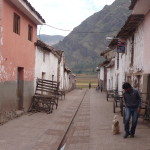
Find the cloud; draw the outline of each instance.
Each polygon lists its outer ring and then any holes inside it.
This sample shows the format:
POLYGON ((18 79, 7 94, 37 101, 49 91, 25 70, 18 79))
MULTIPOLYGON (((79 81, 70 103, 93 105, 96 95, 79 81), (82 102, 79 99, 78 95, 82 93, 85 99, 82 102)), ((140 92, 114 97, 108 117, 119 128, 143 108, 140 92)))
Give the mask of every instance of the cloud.
MULTIPOLYGON (((45 20, 47 24, 60 28, 65 29, 73 30, 73 28, 77 26, 88 17, 92 15, 96 12, 101 10, 106 4, 108 5, 112 3, 115 0, 41 0, 28 0, 32 5, 42 16, 45 20)), ((44 26, 41 30, 41 33, 52 35, 66 35, 70 33, 53 29, 49 27, 44 26)))

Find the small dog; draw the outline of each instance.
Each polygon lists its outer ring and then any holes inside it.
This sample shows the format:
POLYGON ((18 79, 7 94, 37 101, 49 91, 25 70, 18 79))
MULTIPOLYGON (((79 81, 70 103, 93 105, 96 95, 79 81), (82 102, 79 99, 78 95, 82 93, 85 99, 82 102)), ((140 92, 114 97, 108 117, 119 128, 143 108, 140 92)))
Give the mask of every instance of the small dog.
POLYGON ((115 115, 112 123, 112 131, 113 135, 119 134, 120 132, 120 127, 119 122, 117 118, 117 115, 115 115))

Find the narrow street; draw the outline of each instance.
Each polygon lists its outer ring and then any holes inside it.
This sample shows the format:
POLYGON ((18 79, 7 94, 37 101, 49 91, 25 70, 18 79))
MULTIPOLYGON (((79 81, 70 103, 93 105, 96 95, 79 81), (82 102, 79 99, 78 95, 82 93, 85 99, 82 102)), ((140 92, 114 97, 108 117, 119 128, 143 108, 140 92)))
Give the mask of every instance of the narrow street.
POLYGON ((113 116, 114 116, 113 112, 112 101, 106 101, 106 97, 105 93, 97 92, 93 89, 77 89, 67 94, 65 100, 60 100, 58 109, 54 110, 52 114, 40 113, 30 114, 26 114, 20 117, 10 121, 4 125, 0 126, 0 150, 57 150, 62 139, 64 139, 63 144, 65 150, 129 150, 133 149, 140 150, 150 150, 150 140, 149 136, 150 134, 150 130, 149 123, 140 119, 139 122, 136 133, 135 138, 131 138, 123 139, 123 133, 124 135, 123 127, 122 118, 119 112, 117 113, 119 117, 120 123, 120 127, 121 133, 117 135, 112 135, 111 129, 113 116), (64 137, 64 133, 68 130, 68 134, 64 137), (70 128, 69 131, 68 128, 70 124, 70 128), (80 105, 79 110, 78 108, 79 104, 80 105), (75 118, 72 120, 73 116, 75 118), (78 109, 77 113, 75 112, 78 109))

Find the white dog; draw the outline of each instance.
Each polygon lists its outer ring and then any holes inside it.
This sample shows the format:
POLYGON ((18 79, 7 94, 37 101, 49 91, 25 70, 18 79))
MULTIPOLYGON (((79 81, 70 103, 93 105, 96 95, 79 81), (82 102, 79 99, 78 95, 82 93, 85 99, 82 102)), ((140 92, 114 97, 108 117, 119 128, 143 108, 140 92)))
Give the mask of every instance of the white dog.
POLYGON ((117 116, 118 115, 115 115, 112 123, 112 131, 113 135, 119 134, 120 132, 120 127, 119 122, 117 116))

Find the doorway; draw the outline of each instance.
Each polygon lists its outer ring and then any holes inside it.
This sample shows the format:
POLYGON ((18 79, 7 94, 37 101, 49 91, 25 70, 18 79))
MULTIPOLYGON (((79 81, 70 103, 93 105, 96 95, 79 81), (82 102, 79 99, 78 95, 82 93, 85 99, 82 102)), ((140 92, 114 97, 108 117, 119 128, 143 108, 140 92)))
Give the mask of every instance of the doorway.
POLYGON ((18 67, 17 72, 17 89, 18 103, 18 110, 22 110, 23 108, 23 98, 24 84, 24 68, 22 67, 18 67))

